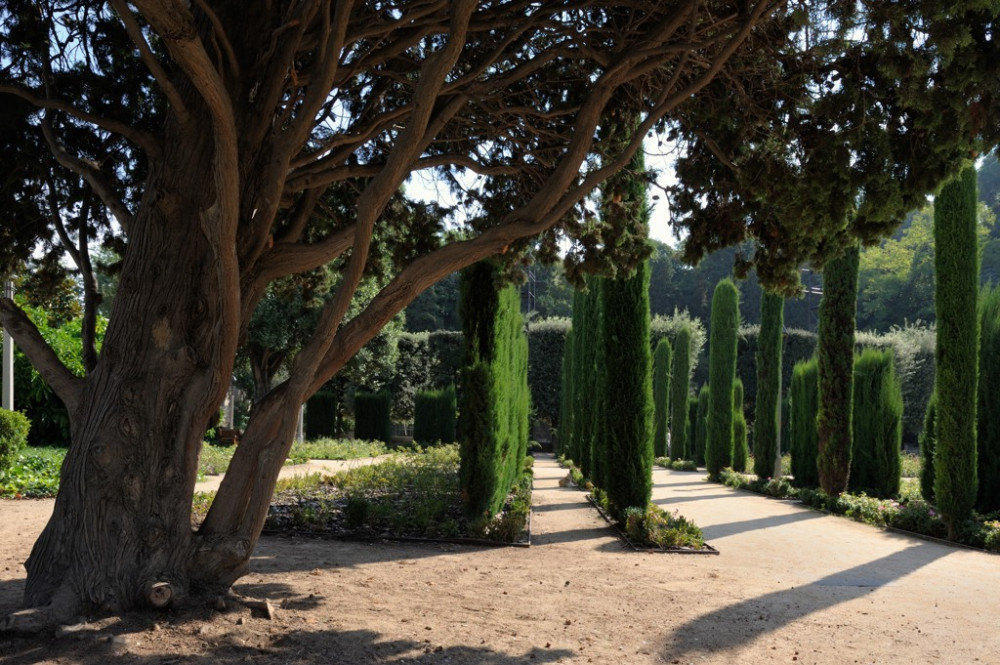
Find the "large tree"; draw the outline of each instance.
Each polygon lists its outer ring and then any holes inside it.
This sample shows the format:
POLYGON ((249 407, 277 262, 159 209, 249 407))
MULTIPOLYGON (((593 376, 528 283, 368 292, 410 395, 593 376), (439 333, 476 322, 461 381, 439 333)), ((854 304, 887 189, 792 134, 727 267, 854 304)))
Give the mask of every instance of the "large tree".
MULTIPOLYGON (((81 379, 65 369, 12 300, 0 300, 0 319, 68 408, 73 436, 54 513, 29 557, 24 611, 8 617, 6 628, 33 630, 95 607, 116 610, 181 603, 225 590, 246 571, 303 403, 420 292, 446 275, 488 256, 501 255, 513 266, 536 246, 552 257, 562 232, 582 239, 568 263, 626 262, 634 244, 602 242, 599 224, 576 222, 586 196, 637 153, 646 134, 727 67, 750 67, 749 53, 768 30, 787 34, 777 1, 761 0, 728 8, 695 0, 679 3, 420 2, 187 3, 174 0, 35 2, 13 0, 0 9, 4 119, 19 129, 11 160, 38 160, 43 144, 49 153, 5 190, 0 213, 22 206, 44 212, 47 198, 90 219, 70 241, 78 245, 102 235, 124 256, 104 345, 81 379), (190 529, 190 507, 202 430, 224 399, 237 350, 258 303, 273 280, 334 262, 339 282, 283 380, 258 402, 215 501, 197 532, 190 529), (458 190, 476 173, 482 185, 459 192, 469 211, 461 233, 444 233, 443 224, 393 224, 385 209, 411 173, 434 168, 458 190), (625 97, 643 112, 635 136, 612 155, 593 146, 605 109, 625 97), (379 246, 389 250, 393 267, 380 293, 352 318, 346 314, 379 246), (347 201, 332 212, 319 208, 329 190, 347 201), (81 192, 58 182, 87 184, 81 192)), ((40 239, 56 238, 59 215, 24 214, 9 234, 18 241, 0 249, 4 273, 40 239)))

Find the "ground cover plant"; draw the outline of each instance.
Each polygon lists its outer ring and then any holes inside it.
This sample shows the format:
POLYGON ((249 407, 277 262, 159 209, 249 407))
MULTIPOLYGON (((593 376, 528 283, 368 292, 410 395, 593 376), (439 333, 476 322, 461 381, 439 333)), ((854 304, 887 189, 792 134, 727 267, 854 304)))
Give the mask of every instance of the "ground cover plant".
POLYGON ((0 498, 41 498, 55 496, 59 485, 59 474, 66 452, 66 448, 54 447, 30 447, 22 450, 8 467, 0 469, 0 498))
MULTIPOLYGON (((271 533, 304 532, 320 536, 370 539, 393 538, 483 538, 500 542, 517 542, 525 540, 531 498, 532 458, 525 457, 518 480, 507 497, 499 514, 489 519, 466 520, 463 513, 459 479, 459 447, 454 444, 423 449, 419 447, 393 454, 380 463, 356 467, 332 475, 314 474, 279 480, 264 528, 271 533)), ((213 495, 206 493, 196 497, 194 517, 196 524, 208 510, 213 495)))

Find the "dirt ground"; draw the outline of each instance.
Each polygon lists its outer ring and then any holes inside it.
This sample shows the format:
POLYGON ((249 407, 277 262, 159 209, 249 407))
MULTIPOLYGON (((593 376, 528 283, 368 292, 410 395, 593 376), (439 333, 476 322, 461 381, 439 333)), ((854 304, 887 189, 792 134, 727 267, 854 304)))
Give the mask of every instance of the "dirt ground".
MULTIPOLYGON (((467 546, 385 543, 377 544, 264 537, 253 560, 253 570, 235 589, 246 596, 269 599, 277 609, 271 620, 240 607, 98 620, 52 635, 28 639, 0 637, 0 662, 7 664, 207 663, 435 663, 503 665, 533 664, 762 663, 855 664, 1000 663, 1000 557, 911 538, 704 482, 702 473, 655 471, 654 501, 694 519, 721 555, 646 554, 627 551, 577 490, 556 485, 565 473, 545 456, 537 460, 531 548, 482 548, 467 546)), ((23 588, 23 563, 52 506, 51 501, 0 502, 0 615, 17 608, 23 588)))

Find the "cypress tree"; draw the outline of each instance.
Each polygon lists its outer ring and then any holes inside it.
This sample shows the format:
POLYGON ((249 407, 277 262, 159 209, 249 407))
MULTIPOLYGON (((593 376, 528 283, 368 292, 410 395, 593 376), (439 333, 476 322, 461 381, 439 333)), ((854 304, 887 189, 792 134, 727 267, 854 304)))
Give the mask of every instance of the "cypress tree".
POLYGON ((561 366, 560 415, 560 423, 557 438, 558 443, 557 452, 570 459, 575 459, 572 446, 574 421, 573 396, 574 385, 573 376, 573 367, 574 353, 573 348, 575 339, 573 330, 571 328, 567 333, 563 349, 563 354, 561 366))
POLYGON ((818 361, 815 356, 809 360, 796 363, 793 369, 791 384, 790 425, 791 437, 791 460, 794 482, 797 487, 815 487, 819 485, 817 461, 818 449, 817 416, 819 408, 818 375, 818 361))
POLYGON ((855 361, 853 404, 853 449, 849 485, 852 492, 862 492, 881 498, 897 497, 900 487, 900 453, 902 438, 902 394, 900 384, 895 372, 892 350, 865 349, 855 361))
POLYGON ((979 484, 976 507, 980 513, 1000 512, 1000 421, 996 418, 1000 410, 1000 288, 987 288, 980 299, 980 318, 981 328, 979 364, 977 437, 978 441, 978 476, 979 484))
POLYGON ((829 495, 838 495, 847 489, 851 461, 854 340, 859 259, 859 248, 855 245, 838 258, 828 262, 823 271, 823 294, 819 309, 819 334, 817 346, 818 360, 819 410, 817 419, 818 439, 818 471, 821 488, 829 495))
POLYGON ((935 503, 934 487, 935 483, 935 460, 934 462, 937 433, 936 417, 937 405, 936 390, 932 393, 926 408, 923 427, 919 441, 921 460, 920 485, 922 498, 929 503, 935 503))
POLYGON ((698 396, 689 396, 689 403, 687 425, 685 429, 685 446, 683 459, 697 462, 697 456, 699 429, 698 425, 701 403, 700 392, 698 396))
POLYGON ((707 430, 707 421, 709 413, 710 389, 708 385, 704 385, 701 389, 698 396, 697 413, 692 427, 694 443, 694 449, 693 458, 698 466, 706 466, 707 430))
POLYGON ((500 275, 496 266, 488 262, 480 262, 462 271, 460 308, 465 342, 465 366, 463 371, 462 410, 463 419, 460 446, 460 483, 466 516, 471 519, 487 519, 497 513, 521 470, 527 449, 529 398, 527 384, 527 342, 520 313, 519 290, 511 286, 498 290, 496 284, 500 275))
POLYGON ((955 179, 946 184, 935 201, 934 224, 935 258, 935 296, 937 327, 936 346, 937 439, 935 453, 935 493, 937 505, 948 528, 949 539, 953 539, 958 525, 971 514, 977 495, 976 380, 978 376, 977 344, 978 340, 977 295, 978 267, 976 232, 976 176, 974 168, 969 166, 955 179))
POLYGON ((669 443, 668 417, 670 409, 670 394, 671 348, 667 339, 661 339, 658 343, 654 352, 653 373, 654 437, 654 457, 670 456, 669 443))
POLYGON ((732 469, 742 473, 746 471, 749 453, 747 443, 747 424, 744 412, 744 387, 742 381, 737 378, 734 383, 734 407, 733 430, 733 456, 732 469))
POLYGON ((413 438, 416 443, 427 445, 437 442, 450 443, 456 441, 456 393, 453 385, 443 389, 417 392, 414 398, 414 423, 413 438))
POLYGON ((392 438, 391 407, 391 394, 385 390, 377 393, 358 392, 355 396, 355 437, 364 440, 381 441, 387 444, 391 444, 392 438))
POLYGON ((714 291, 712 306, 709 355, 709 383, 710 393, 705 450, 706 465, 710 478, 717 479, 722 469, 732 464, 733 444, 733 384, 735 379, 739 322, 739 292, 734 282, 728 278, 719 282, 714 291))
POLYGON ((687 459, 692 456, 688 453, 690 398, 690 355, 691 333, 689 328, 685 323, 677 332, 674 343, 675 344, 670 387, 670 449, 669 456, 673 459, 687 459))
POLYGON ((778 294, 764 292, 761 301, 761 321, 756 358, 757 364, 757 387, 754 436, 754 473, 759 477, 778 477, 780 473, 780 409, 782 341, 784 298, 778 294))

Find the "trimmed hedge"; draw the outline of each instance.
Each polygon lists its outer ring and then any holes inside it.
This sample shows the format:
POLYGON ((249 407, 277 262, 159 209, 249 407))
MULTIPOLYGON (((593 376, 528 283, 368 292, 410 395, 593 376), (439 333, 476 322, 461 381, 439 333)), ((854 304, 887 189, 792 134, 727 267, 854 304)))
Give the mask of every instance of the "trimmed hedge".
POLYGON ((392 397, 389 391, 382 391, 375 393, 359 392, 354 395, 355 415, 355 421, 354 438, 362 440, 381 441, 389 445, 392 441, 392 432, 391 411, 392 397))
POLYGON ((764 292, 761 303, 761 325, 756 357, 758 392, 755 408, 754 447, 754 473, 759 477, 778 477, 780 468, 780 421, 782 336, 784 299, 781 295, 764 292))
POLYGON ((553 427, 561 428, 560 400, 561 390, 562 361, 565 352, 567 335, 571 329, 571 321, 567 318, 553 318, 530 323, 527 330, 529 354, 528 363, 528 383, 530 390, 534 421, 546 422, 553 427))
POLYGON ((679 329, 675 338, 675 350, 670 385, 670 447, 669 456, 673 459, 689 459, 690 421, 689 412, 690 390, 691 334, 689 326, 685 325, 679 329))
POLYGON ((457 401, 454 385, 443 389, 418 392, 415 397, 413 438, 416 443, 423 445, 428 445, 436 443, 453 443, 456 439, 457 401))
POLYGON ((818 378, 818 360, 814 357, 807 361, 797 363, 793 369, 790 393, 790 411, 791 469, 795 486, 800 487, 817 487, 819 483, 817 463, 818 447, 818 438, 816 421, 819 407, 818 378))
POLYGON ((671 359, 672 351, 669 341, 662 338, 657 345, 654 354, 652 387, 653 391, 654 423, 653 443, 655 457, 669 456, 668 444, 669 440, 668 427, 670 404, 670 392, 669 388, 671 369, 671 359))
POLYGON ((4 470, 10 467, 13 462, 17 460, 20 452, 26 446, 31 424, 30 420, 22 413, 0 408, 0 470, 4 470))
POLYGON ((307 400, 304 418, 304 431, 306 439, 331 438, 337 438, 336 424, 337 396, 331 391, 327 390, 320 390, 307 400))
POLYGON ((747 442, 747 424, 744 413, 744 393, 742 381, 737 378, 734 383, 734 407, 733 430, 733 452, 732 469, 741 473, 746 471, 749 457, 749 452, 747 442))
POLYGON ((849 488, 852 493, 863 493, 881 498, 897 497, 900 487, 900 466, 902 403, 902 394, 895 372, 892 351, 868 349, 855 359, 853 407, 853 446, 849 488))
POLYGON ((739 326, 739 292, 734 282, 728 278, 718 282, 713 297, 709 353, 710 394, 705 451, 706 466, 710 479, 716 480, 721 470, 732 464, 733 446, 733 385, 736 377, 737 337, 739 326))

